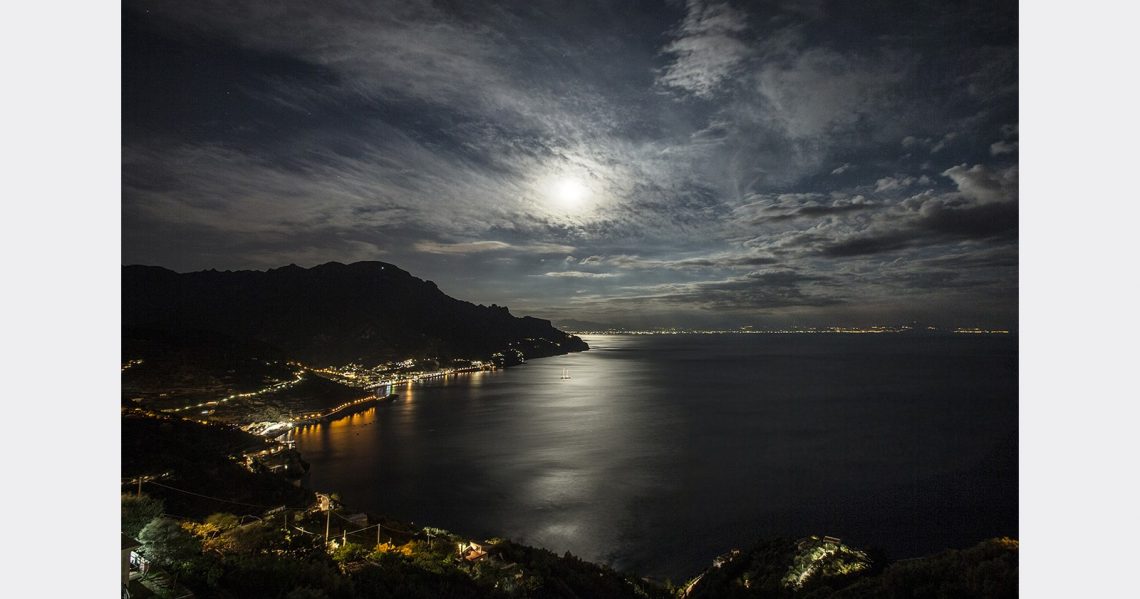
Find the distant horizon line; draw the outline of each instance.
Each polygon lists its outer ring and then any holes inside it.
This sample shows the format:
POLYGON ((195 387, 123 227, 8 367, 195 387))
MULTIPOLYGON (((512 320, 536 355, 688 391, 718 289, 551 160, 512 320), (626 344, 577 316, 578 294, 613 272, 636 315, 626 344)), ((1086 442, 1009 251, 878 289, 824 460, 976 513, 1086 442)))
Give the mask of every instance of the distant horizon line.
POLYGON ((995 334, 1000 335, 1017 334, 1014 329, 969 326, 963 327, 936 327, 932 326, 916 327, 884 325, 874 325, 861 327, 843 326, 796 326, 787 327, 765 327, 745 326, 734 328, 652 327, 644 328, 615 327, 583 329, 563 327, 564 332, 579 335, 631 334, 636 335, 703 334, 892 334, 915 333, 965 334, 995 334))

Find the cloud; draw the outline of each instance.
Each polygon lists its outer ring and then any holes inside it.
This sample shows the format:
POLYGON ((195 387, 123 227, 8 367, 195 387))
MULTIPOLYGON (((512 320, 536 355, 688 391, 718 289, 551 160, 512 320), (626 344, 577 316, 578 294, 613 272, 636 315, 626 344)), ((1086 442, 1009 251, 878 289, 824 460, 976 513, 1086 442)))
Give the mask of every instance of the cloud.
POLYGON ((902 189, 911 185, 918 181, 913 177, 904 177, 900 178, 892 177, 885 177, 880 179, 876 182, 875 191, 878 192, 888 191, 902 189))
POLYGON ((749 48, 741 39, 741 34, 747 29, 746 16, 726 3, 703 0, 689 0, 685 19, 677 30, 677 37, 663 48, 662 53, 674 57, 657 79, 661 85, 686 91, 700 97, 710 97, 723 81, 731 77, 742 65, 749 52, 749 48))
POLYGON ((141 145, 126 146, 123 150, 124 210, 138 211, 153 220, 208 227, 235 233, 290 233, 298 230, 390 228, 415 226, 458 236, 481 234, 498 223, 513 221, 511 214, 523 208, 499 201, 498 193, 519 183, 492 171, 472 168, 414 142, 396 137, 389 147, 400 151, 388 153, 366 147, 355 156, 342 156, 311 149, 282 160, 234 148, 212 144, 160 148, 141 145), (463 176, 466 188, 457 189, 450 177, 463 176))
POLYGON ((833 175, 840 175, 846 172, 855 168, 854 166, 849 163, 844 163, 844 164, 832 170, 830 174, 833 175))
MULTIPOLYGON (((564 245, 545 243, 515 244, 492 240, 482 241, 450 243, 444 243, 424 240, 416 242, 413 247, 416 251, 434 254, 468 254, 506 250, 534 254, 561 254, 574 251, 573 247, 564 245)), ((572 261, 573 257, 569 255, 565 261, 572 261)))
POLYGON ((958 132, 951 132, 946 134, 929 149, 932 154, 937 153, 949 145, 952 141, 958 137, 958 132))
POLYGON ((785 52, 783 57, 766 62, 755 74, 756 89, 765 100, 773 123, 794 139, 812 138, 831 135, 855 126, 861 121, 888 108, 893 103, 891 90, 903 81, 914 60, 907 56, 889 52, 865 56, 846 54, 822 47, 785 52))
POLYGON ((442 243, 430 241, 421 241, 416 243, 414 247, 417 251, 429 253, 442 254, 465 254, 507 249, 513 247, 509 244, 498 241, 483 241, 460 243, 442 243))
POLYGON ((934 234, 942 234, 957 238, 976 239, 983 239, 1015 233, 1018 227, 1018 209, 1016 203, 1011 202, 993 203, 986 203, 970 206, 957 206, 947 202, 938 200, 928 200, 919 210, 920 216, 915 225, 934 234))
POLYGON ((875 192, 881 192, 901 190, 916 184, 924 185, 928 185, 932 182, 928 176, 924 175, 917 177, 902 175, 897 175, 892 177, 884 177, 877 180, 875 187, 875 192))
POLYGON ((1007 270, 1016 270, 1019 264, 1019 252, 1016 245, 1002 245, 1000 246, 969 246, 934 256, 921 259, 919 266, 923 268, 947 268, 959 271, 971 270, 990 271, 1002 269, 1007 270))
POLYGON ((1019 126, 1017 123, 1007 124, 1002 125, 999 129, 1002 139, 990 145, 990 155, 997 156, 1017 152, 1019 144, 1017 139, 1019 135, 1019 126))
MULTIPOLYGON (((869 204, 859 196, 860 203, 842 197, 829 205, 824 194, 784 194, 774 197, 761 197, 738 211, 746 223, 763 226, 816 213, 828 217, 815 220, 813 226, 764 232, 744 242, 745 246, 770 254, 793 266, 811 255, 832 259, 849 259, 930 248, 953 248, 956 244, 984 242, 999 246, 1016 242, 1018 230, 1017 166, 996 169, 983 165, 968 166, 964 164, 949 169, 942 174, 956 184, 957 191, 941 192, 930 189, 903 199, 886 199, 869 204)), ((901 176, 880 179, 877 186, 880 190, 898 191, 919 182, 933 183, 928 179, 901 176)))
POLYGON ((634 255, 615 255, 604 259, 604 264, 623 269, 653 270, 657 269, 680 270, 717 269, 731 269, 775 264, 779 261, 771 255, 748 255, 714 254, 706 257, 675 259, 649 259, 634 255))
POLYGON ((998 171, 979 164, 969 167, 965 163, 946 170, 942 174, 955 182, 960 192, 964 197, 983 203, 997 202, 1015 200, 1018 192, 1018 167, 1014 166, 998 171))
POLYGON ((554 271, 554 272, 545 272, 542 276, 558 278, 594 279, 601 278, 610 278, 618 276, 616 273, 597 273, 581 271, 554 271))
POLYGON ((880 221, 859 232, 846 234, 817 245, 819 253, 827 257, 840 258, 878 254, 911 248, 935 246, 969 240, 1016 241, 1019 223, 1019 212, 1017 202, 989 186, 992 181, 986 176, 976 172, 960 177, 965 183, 959 183, 960 192, 945 194, 924 193, 910 198, 896 207, 890 214, 890 221, 880 221), (975 182, 980 179, 986 182, 980 185, 975 182))
POLYGON ((991 155, 996 156, 1004 154, 1009 154, 1018 150, 1018 141, 1005 141, 1003 140, 992 143, 990 147, 990 151, 991 155))
MULTIPOLYGON (((993 105, 1012 97, 1015 102, 1018 91, 1018 75, 1019 59, 1016 47, 1010 49, 991 46, 970 49, 970 53, 975 55, 977 70, 968 71, 957 81, 975 100, 987 105, 993 105)), ((1011 19, 1016 24, 1017 20, 1015 12, 1011 19)))
POLYGON ((764 194, 750 196, 750 202, 735 210, 737 220, 755 225, 759 224, 803 218, 817 218, 857 212, 880 207, 878 203, 869 200, 861 195, 850 196, 845 194, 801 193, 776 195, 764 194))
POLYGON ((904 148, 925 148, 932 154, 940 152, 953 142, 959 136, 959 132, 950 132, 945 134, 940 138, 936 140, 930 137, 923 137, 907 136, 902 139, 901 144, 904 148))
POLYGON ((192 3, 179 3, 147 7, 155 16, 207 28, 239 39, 245 45, 265 51, 291 54, 340 74, 352 87, 435 100, 464 99, 481 103, 499 101, 498 90, 509 94, 511 79, 494 57, 510 50, 494 32, 477 22, 463 22, 430 1, 416 0, 386 4, 381 11, 340 3, 313 4, 302 0, 284 0, 269 4, 253 2, 239 3, 204 0, 192 3))
POLYGON ((310 161, 302 168, 289 168, 257 156, 217 144, 172 146, 164 149, 134 145, 123 147, 123 210, 139 218, 161 221, 173 221, 182 226, 205 227, 226 232, 256 235, 289 235, 304 227, 338 228, 378 222, 405 223, 408 211, 375 189, 367 189, 361 178, 363 165, 352 160, 337 164, 310 161))
POLYGON ((770 218, 778 220, 801 217, 814 217, 834 215, 876 208, 878 205, 874 203, 865 201, 859 201, 857 202, 841 203, 837 202, 830 205, 805 206, 797 209, 789 213, 770 218))

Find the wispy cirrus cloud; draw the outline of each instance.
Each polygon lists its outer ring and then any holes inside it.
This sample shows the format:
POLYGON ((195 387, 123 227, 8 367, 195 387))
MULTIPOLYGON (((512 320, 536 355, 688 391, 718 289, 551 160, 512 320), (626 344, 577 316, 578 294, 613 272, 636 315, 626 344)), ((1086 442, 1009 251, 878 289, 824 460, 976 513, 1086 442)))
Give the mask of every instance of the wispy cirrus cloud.
POLYGON ((557 271, 547 272, 542 275, 546 277, 559 278, 588 279, 594 279, 611 278, 619 275, 615 273, 600 273, 581 271, 569 270, 567 271, 557 271))
POLYGON ((743 41, 743 34, 748 27, 746 14, 736 10, 729 3, 704 0, 688 0, 686 17, 677 29, 676 38, 663 48, 663 53, 673 58, 657 79, 659 84, 688 92, 700 97, 709 97, 722 82, 731 77, 740 69, 751 51, 748 45, 743 41))
POLYGON ((905 79, 915 63, 914 58, 904 53, 892 51, 882 51, 876 55, 851 55, 825 48, 815 48, 786 51, 786 57, 767 61, 756 74, 755 83, 757 91, 765 99, 773 121, 792 138, 800 139, 840 133, 859 124, 861 120, 874 117, 889 109, 895 101, 892 90, 905 79))
POLYGON ((734 209, 734 217, 736 221, 755 225, 796 219, 817 218, 880 208, 884 205, 860 194, 852 196, 844 193, 826 193, 754 194, 748 197, 748 202, 734 209))
POLYGON ((879 192, 901 190, 916 184, 921 185, 929 185, 931 181, 928 176, 924 175, 917 177, 902 175, 904 176, 895 176, 880 178, 876 182, 874 191, 879 192))
POLYGON ((426 240, 415 242, 414 247, 417 251, 434 254, 469 254, 505 250, 535 254, 562 254, 574 251, 574 247, 557 244, 532 243, 516 245, 504 242, 491 240, 464 242, 446 243, 426 240))
POLYGON ((697 258, 659 259, 649 259, 634 255, 616 255, 598 259, 594 264, 602 264, 622 269, 628 269, 651 270, 655 269, 684 270, 752 268, 759 266, 774 264, 778 262, 776 258, 766 255, 745 255, 720 253, 697 258))

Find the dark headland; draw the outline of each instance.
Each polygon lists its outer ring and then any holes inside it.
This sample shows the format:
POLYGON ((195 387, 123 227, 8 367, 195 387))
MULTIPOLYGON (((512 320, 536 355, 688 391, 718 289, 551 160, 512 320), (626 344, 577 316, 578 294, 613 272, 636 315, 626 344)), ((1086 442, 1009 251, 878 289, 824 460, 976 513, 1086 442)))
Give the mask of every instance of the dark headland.
POLYGON ((125 348, 152 340, 174 340, 210 336, 221 342, 275 352, 316 367, 419 357, 489 359, 493 354, 517 348, 530 359, 589 349, 580 338, 555 329, 548 320, 513 316, 506 307, 478 305, 446 296, 433 282, 420 279, 391 264, 381 262, 329 263, 307 269, 292 265, 266 271, 204 271, 180 274, 160 267, 130 265, 122 268, 122 317, 125 348))

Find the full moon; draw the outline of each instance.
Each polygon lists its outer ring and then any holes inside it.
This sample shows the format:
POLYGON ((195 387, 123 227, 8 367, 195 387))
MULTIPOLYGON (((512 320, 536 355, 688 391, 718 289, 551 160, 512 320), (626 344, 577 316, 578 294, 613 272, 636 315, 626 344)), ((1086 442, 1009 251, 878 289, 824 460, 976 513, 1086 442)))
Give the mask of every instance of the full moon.
POLYGON ((554 182, 553 189, 553 196, 563 208, 572 209, 579 207, 590 194, 590 189, 578 179, 571 177, 565 177, 554 182))

